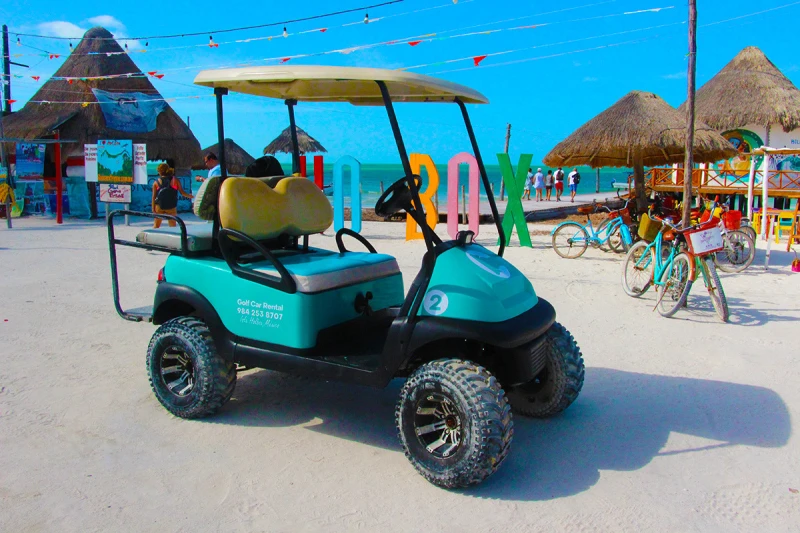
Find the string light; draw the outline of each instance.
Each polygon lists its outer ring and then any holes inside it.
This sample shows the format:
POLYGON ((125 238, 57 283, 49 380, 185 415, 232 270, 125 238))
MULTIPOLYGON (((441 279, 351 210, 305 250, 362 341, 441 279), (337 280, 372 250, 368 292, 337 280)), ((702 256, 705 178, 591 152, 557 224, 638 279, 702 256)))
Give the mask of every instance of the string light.
POLYGON ((287 29, 284 25, 282 36, 287 39, 288 35, 287 29))
POLYGON ((20 41, 20 37, 18 37, 16 42, 17 46, 22 46, 21 39, 20 41))
POLYGON ((368 13, 365 13, 364 22, 364 24, 368 24, 369 22, 369 18, 368 13))
POLYGON ((72 52, 73 48, 73 45, 70 41, 69 46, 69 47, 72 52))

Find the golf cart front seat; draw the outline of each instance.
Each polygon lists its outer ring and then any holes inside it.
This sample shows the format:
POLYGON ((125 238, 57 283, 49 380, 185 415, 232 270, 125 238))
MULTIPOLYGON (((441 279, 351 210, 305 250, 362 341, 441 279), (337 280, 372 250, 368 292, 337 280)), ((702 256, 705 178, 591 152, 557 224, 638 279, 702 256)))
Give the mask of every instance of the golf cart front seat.
MULTIPOLYGON (((299 177, 289 177, 281 180, 272 188, 262 181, 245 178, 229 178, 223 182, 219 196, 220 227, 238 232, 257 242, 266 242, 282 235, 298 237, 320 233, 331 226, 333 218, 332 207, 322 191, 310 179, 299 177)), ((297 292, 314 293, 367 282, 401 273, 394 257, 385 254, 352 252, 341 253, 313 248, 307 250, 289 251, 273 250, 273 256, 294 280, 297 292)), ((252 265, 241 266, 268 275, 279 276, 278 269, 267 262, 261 261, 252 265)))

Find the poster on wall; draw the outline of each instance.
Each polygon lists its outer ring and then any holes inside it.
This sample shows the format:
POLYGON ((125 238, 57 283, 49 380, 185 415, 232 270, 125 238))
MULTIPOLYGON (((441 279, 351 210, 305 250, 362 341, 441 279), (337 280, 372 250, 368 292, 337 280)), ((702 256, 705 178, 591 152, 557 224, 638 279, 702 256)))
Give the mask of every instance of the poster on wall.
POLYGON ((84 147, 85 182, 98 182, 97 152, 97 144, 86 144, 84 147))
POLYGON ((148 185, 148 179, 146 146, 146 144, 133 144, 134 156, 134 176, 133 183, 139 185, 148 185))
POLYGON ((97 157, 98 179, 99 183, 129 184, 133 184, 133 148, 132 141, 128 140, 98 140, 97 149, 97 157))
POLYGON ((44 167, 45 145, 41 144, 18 143, 16 147, 16 173, 17 179, 41 179, 44 173, 44 167))
POLYGON ((130 204, 132 196, 132 186, 123 184, 108 184, 100 183, 100 201, 108 203, 117 203, 130 204))

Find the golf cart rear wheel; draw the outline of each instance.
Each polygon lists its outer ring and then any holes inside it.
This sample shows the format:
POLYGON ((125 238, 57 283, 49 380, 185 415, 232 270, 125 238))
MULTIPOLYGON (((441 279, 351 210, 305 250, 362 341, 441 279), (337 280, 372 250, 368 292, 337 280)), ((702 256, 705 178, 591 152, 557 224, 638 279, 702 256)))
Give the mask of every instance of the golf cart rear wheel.
POLYGON ((188 419, 199 418, 213 414, 225 404, 233 393, 236 382, 236 366, 218 355, 209 330, 203 322, 193 317, 179 317, 166 322, 158 328, 151 339, 147 355, 147 367, 152 389, 160 403, 175 416, 188 419))
POLYGON ((427 363, 419 368, 411 375, 402 389, 396 411, 396 421, 400 440, 406 456, 419 473, 430 482, 443 488, 457 488, 478 484, 495 472, 508 455, 513 434, 513 424, 511 411, 503 390, 495 378, 485 369, 469 361, 453 359, 444 359, 427 363))
POLYGON ((571 334, 560 323, 554 323, 545 334, 547 357, 544 369, 532 380, 527 383, 510 388, 507 394, 513 410, 523 415, 538 418, 546 418, 560 413, 575 401, 583 386, 585 372, 584 363, 580 349, 571 334))

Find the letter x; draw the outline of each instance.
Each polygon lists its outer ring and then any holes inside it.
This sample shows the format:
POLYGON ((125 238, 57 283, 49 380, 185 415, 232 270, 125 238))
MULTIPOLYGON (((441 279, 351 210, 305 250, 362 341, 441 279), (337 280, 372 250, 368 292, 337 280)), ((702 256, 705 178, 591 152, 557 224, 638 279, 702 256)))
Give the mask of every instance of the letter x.
POLYGON ((502 226, 506 242, 506 246, 510 245, 511 235, 514 227, 516 227, 521 246, 532 247, 521 199, 524 184, 527 177, 527 171, 532 160, 532 154, 522 154, 519 160, 515 177, 509 156, 505 153, 497 154, 502 177, 508 196, 508 200, 502 220, 502 226))

